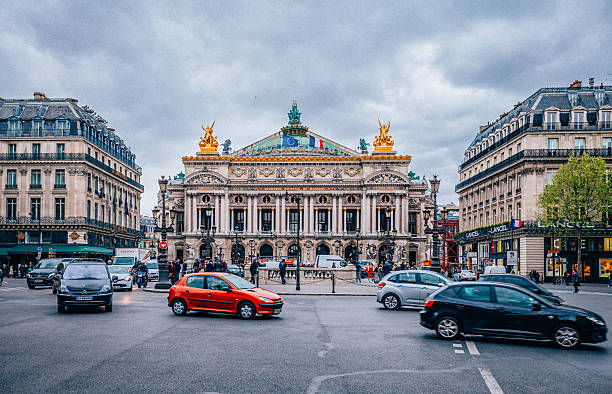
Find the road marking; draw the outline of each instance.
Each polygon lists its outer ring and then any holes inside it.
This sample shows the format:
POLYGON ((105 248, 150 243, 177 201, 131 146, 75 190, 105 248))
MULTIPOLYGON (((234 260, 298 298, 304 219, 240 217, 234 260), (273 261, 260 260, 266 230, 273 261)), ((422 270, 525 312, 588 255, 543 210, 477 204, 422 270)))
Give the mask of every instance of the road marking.
POLYGON ((491 373, 488 369, 480 368, 478 368, 480 373, 488 388, 491 394, 503 394, 503 391, 491 373))
POLYGON ((480 355, 480 354, 474 342, 472 341, 466 341, 466 345, 470 354, 475 355, 480 355))
POLYGON ((459 343, 455 343, 454 342, 453 347, 461 348, 462 346, 463 345, 459 343))
POLYGON ((459 350, 455 349, 454 352, 457 354, 463 354, 465 353, 464 350, 459 350))

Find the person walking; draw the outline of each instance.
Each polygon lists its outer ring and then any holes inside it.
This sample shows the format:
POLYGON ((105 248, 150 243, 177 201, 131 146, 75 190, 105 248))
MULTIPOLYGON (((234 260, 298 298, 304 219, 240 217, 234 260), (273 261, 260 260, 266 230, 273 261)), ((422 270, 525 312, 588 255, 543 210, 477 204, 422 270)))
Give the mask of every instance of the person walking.
POLYGON ((4 275, 2 267, 0 267, 0 286, 2 286, 3 282, 4 275))
POLYGON ((207 260, 206 265, 205 271, 208 272, 213 272, 214 270, 214 265, 212 261, 211 260, 207 260))
POLYGON ((609 275, 609 282, 608 287, 612 287, 612 271, 609 275))
POLYGON ((286 284, 286 280, 285 280, 287 265, 285 259, 282 259, 282 260, 279 265, 279 269, 282 285, 286 284))
POLYGON ((256 282, 256 276, 258 273, 259 268, 259 264, 256 260, 252 262, 249 268, 249 269, 251 276, 251 283, 255 284, 256 282))
POLYGON ((570 278, 571 280, 571 275, 569 271, 569 269, 567 269, 565 273, 565 282, 566 286, 569 286, 570 278))
POLYGON ((361 265, 359 261, 358 260, 355 264, 356 270, 356 283, 361 283, 361 265))
POLYGON ((538 271, 534 271, 535 278, 535 282, 538 283, 540 283, 540 273, 539 275, 538 271))
POLYGON ((578 288, 580 285, 578 272, 574 269, 572 273, 572 278, 574 289, 574 293, 578 293, 579 292, 579 288, 578 288))

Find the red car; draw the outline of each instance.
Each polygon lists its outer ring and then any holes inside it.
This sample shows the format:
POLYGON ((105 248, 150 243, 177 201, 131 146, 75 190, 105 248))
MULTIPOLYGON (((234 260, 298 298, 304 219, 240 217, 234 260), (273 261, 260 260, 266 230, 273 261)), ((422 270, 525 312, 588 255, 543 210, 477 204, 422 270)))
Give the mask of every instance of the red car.
POLYGON ((266 315, 275 315, 281 312, 284 300, 277 294, 264 289, 258 288, 246 280, 233 274, 216 272, 204 272, 187 275, 180 280, 169 290, 168 305, 176 315, 184 315, 190 310, 219 312, 235 314, 244 319, 253 319, 257 314, 266 315))

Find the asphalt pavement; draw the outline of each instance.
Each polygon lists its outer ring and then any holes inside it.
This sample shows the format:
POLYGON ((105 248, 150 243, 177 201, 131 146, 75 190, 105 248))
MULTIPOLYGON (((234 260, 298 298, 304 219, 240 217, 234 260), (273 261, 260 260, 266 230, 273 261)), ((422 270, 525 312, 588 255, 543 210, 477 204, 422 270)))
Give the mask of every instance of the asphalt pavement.
MULTIPOLYGON (((51 289, 29 290, 21 279, 9 279, 0 289, 0 386, 2 392, 204 392, 295 393, 335 392, 368 393, 407 392, 462 393, 568 393, 573 392, 606 393, 612 390, 612 344, 584 345, 572 352, 558 349, 548 343, 470 337, 455 341, 440 341, 433 332, 418 325, 418 309, 385 310, 370 296, 337 297, 285 295, 285 306, 280 316, 244 321, 232 316, 193 312, 183 317, 174 316, 166 305, 166 295, 140 291, 115 293, 112 314, 88 309, 58 315, 51 289)), ((612 322, 612 295, 604 291, 586 291, 578 294, 559 292, 570 304, 586 307, 602 315, 608 323, 612 322)))

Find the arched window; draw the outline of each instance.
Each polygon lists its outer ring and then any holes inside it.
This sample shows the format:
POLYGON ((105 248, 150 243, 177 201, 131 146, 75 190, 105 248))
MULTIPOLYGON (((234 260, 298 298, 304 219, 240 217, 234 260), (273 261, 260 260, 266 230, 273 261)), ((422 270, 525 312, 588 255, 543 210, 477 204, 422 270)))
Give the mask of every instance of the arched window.
POLYGON ((330 253, 330 248, 325 244, 320 244, 316 249, 316 255, 329 255, 330 253))
POLYGON ((293 244, 289 246, 287 252, 288 257, 298 257, 299 253, 299 249, 297 245, 298 244, 293 244))
POLYGON ((264 244, 262 245, 261 246, 259 252, 260 257, 270 257, 274 256, 274 251, 272 246, 268 244, 264 244))

